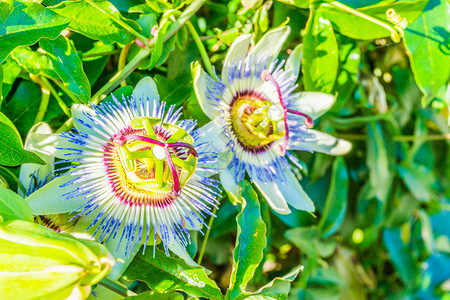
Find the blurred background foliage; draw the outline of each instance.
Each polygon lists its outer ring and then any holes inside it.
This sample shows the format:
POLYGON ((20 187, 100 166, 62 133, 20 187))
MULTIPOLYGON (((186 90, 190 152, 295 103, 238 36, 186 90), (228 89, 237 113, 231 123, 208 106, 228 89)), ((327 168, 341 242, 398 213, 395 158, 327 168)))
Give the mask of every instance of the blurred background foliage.
MULTIPOLYGON (((162 252, 139 254, 125 274, 127 281, 137 279, 147 283, 125 283, 143 299, 174 299, 186 297, 222 298, 215 285, 231 299, 250 297, 267 299, 450 299, 450 162, 448 117, 450 62, 450 3, 446 0, 384 1, 375 0, 315 1, 299 0, 265 1, 259 0, 205 1, 187 24, 177 28, 174 21, 191 1, 161 1, 121 0, 69 1, 47 0, 33 2, 21 0, 0 2, 0 30, 1 94, 0 135, 5 141, 7 131, 15 127, 19 133, 8 141, 18 146, 35 122, 46 121, 56 131, 68 121, 70 106, 75 103, 96 103, 105 95, 120 87, 114 94, 130 95, 133 87, 142 77, 150 75, 157 82, 162 101, 183 106, 184 118, 195 118, 202 127, 208 120, 199 106, 193 90, 189 63, 202 60, 189 26, 193 26, 206 48, 211 61, 219 72, 228 48, 240 33, 254 33, 256 42, 269 29, 288 24, 292 30, 280 56, 287 56, 289 50, 303 42, 302 77, 298 80, 299 90, 328 92, 337 96, 336 105, 315 124, 318 129, 353 142, 353 151, 344 157, 336 158, 318 153, 294 152, 304 167, 295 171, 303 187, 315 202, 317 209, 314 214, 294 210, 290 215, 276 215, 248 183, 242 183, 243 194, 247 200, 246 207, 234 206, 224 196, 210 231, 201 265, 212 271, 210 275, 189 273, 190 280, 205 280, 207 286, 201 290, 193 288, 192 282, 175 274, 187 268, 179 259, 167 259, 162 252), (6 34, 6 27, 24 16, 37 21, 26 25, 12 34, 6 34), (141 58, 142 49, 133 41, 140 36, 151 41, 151 52, 141 58), (241 266, 235 267, 241 253, 246 253, 241 266), (273 286, 259 289, 275 278, 273 286)), ((19 165, 37 159, 16 147, 18 152, 14 159, 7 159, 2 151, 0 174, 4 186, 16 191, 19 165)), ((195 236, 189 251, 194 257, 203 244, 204 236, 195 236)))

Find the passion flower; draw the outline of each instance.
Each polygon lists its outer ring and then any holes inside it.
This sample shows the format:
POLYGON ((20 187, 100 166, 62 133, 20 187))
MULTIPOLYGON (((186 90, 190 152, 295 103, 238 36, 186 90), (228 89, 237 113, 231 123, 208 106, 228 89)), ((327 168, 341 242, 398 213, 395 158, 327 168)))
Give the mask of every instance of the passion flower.
POLYGON ((290 31, 290 27, 282 27, 270 31, 248 52, 252 37, 249 33, 238 37, 229 49, 223 66, 221 79, 215 80, 201 69, 197 62, 192 65, 195 91, 200 104, 204 112, 212 121, 206 125, 208 136, 203 137, 205 141, 215 141, 210 145, 215 147, 216 152, 221 153, 222 169, 219 174, 224 188, 236 201, 239 196, 239 181, 243 179, 246 172, 250 177, 251 181, 257 186, 272 208, 279 213, 285 214, 290 213, 289 204, 295 208, 308 211, 314 211, 314 204, 304 191, 291 170, 290 163, 298 164, 297 159, 288 150, 316 151, 341 156, 351 150, 351 143, 309 128, 314 125, 314 120, 327 111, 333 104, 335 100, 333 96, 317 92, 294 93, 302 56, 301 44, 295 48, 286 62, 275 60, 290 31))
POLYGON ((31 195, 28 199, 34 213, 46 215, 67 212, 72 212, 74 218, 80 217, 77 227, 84 226, 94 237, 108 246, 113 254, 119 251, 118 257, 127 258, 141 245, 154 244, 160 239, 168 256, 170 249, 189 263, 194 264, 184 248, 190 242, 188 229, 201 231, 205 215, 212 215, 210 206, 216 206, 216 198, 220 191, 217 182, 201 175, 207 172, 215 171, 207 165, 216 161, 216 155, 206 150, 206 143, 199 143, 203 130, 195 130, 196 124, 193 120, 179 120, 182 114, 172 105, 165 112, 166 104, 160 101, 154 81, 147 77, 139 82, 131 98, 113 99, 92 108, 80 105, 73 108, 74 124, 77 133, 66 132, 58 136, 51 136, 47 142, 53 144, 55 150, 54 155, 65 160, 57 163, 60 167, 57 172, 68 171, 31 195), (61 165, 70 163, 69 168, 61 165))

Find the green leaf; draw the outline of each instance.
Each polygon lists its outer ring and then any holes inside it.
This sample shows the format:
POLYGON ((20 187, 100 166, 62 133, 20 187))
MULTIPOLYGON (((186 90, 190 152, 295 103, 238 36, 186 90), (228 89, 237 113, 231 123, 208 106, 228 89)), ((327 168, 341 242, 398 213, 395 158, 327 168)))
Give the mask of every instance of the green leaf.
POLYGON ((450 50, 449 45, 450 23, 444 21, 450 19, 450 2, 443 0, 430 0, 427 5, 422 15, 410 26, 405 31, 405 37, 404 41, 405 45, 409 51, 406 53, 410 56, 411 66, 416 82, 425 96, 423 105, 427 105, 434 97, 446 98, 443 92, 450 76, 450 58, 449 54, 450 50))
POLYGON ((236 219, 238 224, 237 231, 236 246, 233 252, 234 263, 230 281, 230 287, 226 294, 226 299, 238 299, 245 291, 246 285, 253 276, 256 269, 262 260, 264 247, 266 246, 266 226, 262 219, 257 195, 249 183, 245 181, 241 181, 240 186, 241 190, 241 194, 245 201, 242 207, 242 211, 238 215, 236 219))
MULTIPOLYGON (((106 43, 112 43, 116 42, 124 45, 129 43, 135 39, 135 36, 130 33, 124 28, 113 20, 109 15, 102 12, 88 3, 82 0, 76 1, 67 1, 50 8, 53 11, 62 16, 70 18, 71 20, 69 28, 86 36, 92 39, 104 41, 106 43)), ((94 0, 95 3, 110 14, 120 19, 139 32, 141 29, 134 21, 124 18, 120 13, 110 2, 103 0, 94 0)))
POLYGON ((338 111, 344 107, 344 106, 353 94, 357 84, 360 64, 361 60, 361 50, 354 40, 341 35, 338 40, 339 48, 339 72, 336 79, 334 89, 337 93, 337 97, 336 102, 331 109, 333 111, 338 111))
POLYGON ((422 165, 418 165, 414 163, 410 163, 406 166, 400 166, 400 165, 396 167, 397 171, 405 184, 414 196, 414 197, 423 202, 428 202, 434 197, 433 189, 432 185, 435 180, 433 175, 430 170, 426 168, 422 165))
POLYGON ((254 293, 248 293, 249 296, 244 299, 268 299, 287 300, 288 296, 291 289, 291 284, 296 278, 298 274, 302 269, 302 266, 297 266, 290 272, 286 275, 282 277, 277 277, 254 293))
POLYGON ((4 114, 0 112, 0 165, 12 166, 16 166, 25 163, 31 163, 44 164, 45 162, 38 156, 32 152, 23 149, 22 141, 18 132, 14 125, 4 114))
POLYGON ((184 299, 183 295, 177 292, 160 293, 153 291, 146 291, 146 292, 139 294, 135 296, 128 297, 125 299, 136 300, 182 300, 184 299))
POLYGON ((193 267, 186 264, 182 259, 167 257, 163 251, 156 248, 154 257, 152 251, 147 251, 143 254, 139 253, 134 259, 124 274, 124 278, 131 281, 136 280, 140 280, 146 282, 151 289, 157 292, 162 293, 177 290, 183 291, 189 295, 198 297, 202 297, 210 299, 224 299, 215 282, 208 277, 204 269, 200 267, 193 267))
POLYGON ((3 100, 3 92, 2 94, 3 88, 3 68, 0 64, 0 106, 3 100))
POLYGON ((388 251, 390 257, 395 268, 404 284, 410 289, 414 289, 417 276, 417 272, 416 265, 412 258, 410 250, 408 248, 401 239, 401 235, 400 228, 394 228, 390 229, 385 229, 383 232, 383 240, 384 244, 388 251))
POLYGON ((0 215, 4 221, 15 220, 21 220, 33 222, 33 214, 31 209, 27 202, 21 197, 17 194, 10 190, 0 186, 0 215))
POLYGON ((12 51, 11 56, 17 63, 31 74, 34 75, 43 75, 50 78, 55 79, 60 79, 54 70, 52 62, 47 55, 37 51, 33 51, 30 47, 24 46, 22 47, 18 47, 12 51))
POLYGON ((0 18, 2 24, 0 27, 0 64, 4 61, 11 51, 18 46, 25 45, 34 45, 40 38, 44 37, 52 39, 57 37, 60 33, 63 30, 68 26, 70 19, 55 13, 36 2, 24 1, 10 1, 0 2, 0 18))
POLYGON ((343 158, 337 157, 333 165, 330 187, 319 225, 319 228, 323 237, 327 237, 335 233, 342 223, 346 213, 347 207, 348 185, 349 180, 346 166, 343 158))
MULTIPOLYGON (((10 57, 9 57, 3 62, 2 66, 3 70, 3 78, 2 85, 1 89, 2 89, 1 93, 3 98, 5 98, 9 93, 16 79, 23 69, 18 65, 19 64, 15 61, 10 57)), ((1 106, 2 99, 0 99, 0 104, 1 106)))
POLYGON ((303 61, 302 68, 305 90, 310 91, 318 91, 330 93, 333 89, 338 69, 338 47, 331 23, 320 14, 311 9, 309 18, 305 29, 306 31, 303 44, 303 61))
POLYGON ((39 43, 40 47, 47 52, 47 56, 51 61, 54 69, 65 86, 83 103, 89 103, 91 88, 87 77, 83 70, 82 63, 73 44, 64 36, 60 35, 56 40, 41 39, 39 43))
POLYGON ((30 81, 22 81, 10 100, 2 106, 2 111, 12 122, 17 129, 21 137, 25 138, 28 132, 34 124, 34 120, 41 98, 41 91, 38 85, 30 81))
MULTIPOLYGON (((349 37, 356 39, 370 40, 387 37, 391 36, 391 32, 387 29, 362 17, 356 15, 343 10, 330 3, 322 3, 319 8, 318 11, 333 24, 334 29, 338 32, 349 37)), ((428 1, 429 0, 418 0, 416 1, 404 1, 393 3, 383 3, 358 9, 357 11, 382 21, 388 26, 392 27, 393 31, 394 24, 389 21, 386 12, 390 9, 394 9, 395 12, 400 15, 400 18, 405 18, 410 25, 416 19, 417 19, 424 9, 428 1)))

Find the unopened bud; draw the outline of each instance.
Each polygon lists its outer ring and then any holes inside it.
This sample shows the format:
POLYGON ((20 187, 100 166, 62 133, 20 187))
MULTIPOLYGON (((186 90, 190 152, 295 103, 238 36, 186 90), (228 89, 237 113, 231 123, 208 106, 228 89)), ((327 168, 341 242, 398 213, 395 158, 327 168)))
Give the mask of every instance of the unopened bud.
POLYGON ((92 241, 75 239, 69 235, 56 233, 36 223, 18 220, 4 222, 0 224, 0 295, 5 299, 45 299, 84 299, 89 296, 92 285, 100 281, 111 269, 114 264, 114 260, 104 246, 92 241))

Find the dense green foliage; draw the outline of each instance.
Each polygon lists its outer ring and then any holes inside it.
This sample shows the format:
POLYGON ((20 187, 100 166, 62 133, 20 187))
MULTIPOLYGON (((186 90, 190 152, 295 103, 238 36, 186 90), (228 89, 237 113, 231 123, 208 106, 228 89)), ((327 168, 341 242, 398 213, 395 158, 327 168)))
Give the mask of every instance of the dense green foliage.
MULTIPOLYGON (((0 214, 4 220, 31 220, 30 208, 15 192, 24 188, 18 181, 21 164, 44 162, 36 154, 22 147, 31 126, 42 121, 47 122, 55 132, 70 131, 72 127, 70 107, 74 104, 97 104, 110 94, 130 96, 137 82, 145 76, 154 78, 162 101, 183 106, 183 118, 196 118, 200 127, 209 121, 198 103, 192 84, 191 63, 199 61, 208 72, 213 64, 219 74, 229 46, 241 33, 254 33, 256 43, 270 28, 288 25, 291 31, 281 53, 282 58, 302 42, 303 56, 297 91, 319 91, 336 95, 337 99, 333 107, 315 123, 315 128, 352 142, 353 151, 342 157, 298 151, 294 153, 304 168, 294 170, 303 187, 317 206, 314 213, 295 210, 286 216, 272 211, 264 198, 247 180, 239 185, 245 202, 234 205, 224 192, 214 219, 205 236, 194 234, 188 251, 203 268, 190 266, 180 258, 166 257, 161 247, 137 254, 120 281, 136 299, 182 299, 188 297, 219 299, 435 299, 450 299, 450 138, 448 107, 450 103, 450 3, 446 0, 357 1, 299 0, 267 1, 256 0, 208 1, 81 0, 69 1, 50 0, 34 1, 19 0, 0 2, 0 214)), ((113 297, 101 288, 94 289, 102 297, 113 297)), ((119 293, 126 294, 126 288, 118 286, 119 293)))

